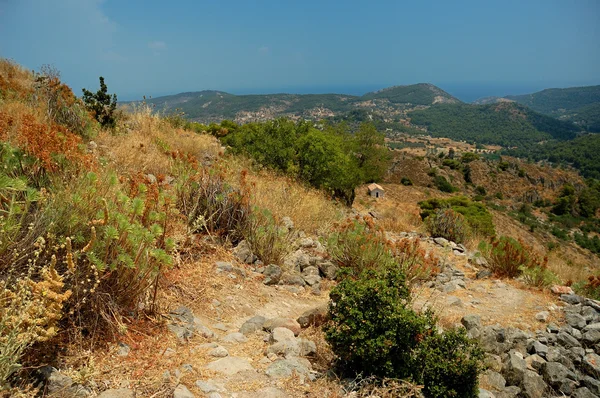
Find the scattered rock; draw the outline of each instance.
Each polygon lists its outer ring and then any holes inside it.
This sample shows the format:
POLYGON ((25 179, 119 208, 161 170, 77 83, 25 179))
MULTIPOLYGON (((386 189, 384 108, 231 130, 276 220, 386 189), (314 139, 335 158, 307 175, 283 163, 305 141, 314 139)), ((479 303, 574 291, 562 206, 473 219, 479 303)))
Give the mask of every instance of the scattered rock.
POLYGON ((265 267, 265 269, 263 273, 265 276, 263 283, 267 285, 273 285, 279 283, 280 280, 282 275, 282 271, 280 267, 274 264, 270 264, 265 267))
POLYGON ((237 258, 242 262, 247 264, 251 264, 255 262, 257 258, 253 253, 249 244, 246 240, 242 240, 238 245, 233 251, 233 255, 237 258))
POLYGON ((286 378, 291 376, 295 373, 299 375, 308 376, 311 380, 315 378, 311 373, 311 365, 309 361, 303 358, 290 357, 292 358, 280 359, 274 362, 267 368, 265 372, 269 377, 276 378, 286 378))
POLYGON ((124 357, 128 356, 131 350, 131 348, 126 344, 122 342, 118 342, 117 347, 118 345, 117 351, 117 355, 123 357, 124 357))
POLYGON ((56 369, 52 367, 46 367, 40 371, 46 380, 46 392, 49 397, 58 398, 84 398, 91 395, 91 391, 80 384, 75 384, 71 378, 61 373, 56 369))
POLYGON ((185 385, 181 384, 179 384, 175 389, 173 393, 173 398, 195 398, 195 396, 185 385))
POLYGON ((296 320, 287 318, 283 318, 279 317, 280 318, 273 318, 266 321, 263 325, 263 329, 271 333, 275 328, 279 327, 283 327, 291 330, 296 337, 300 333, 301 329, 300 324, 296 320))
POLYGON ((551 314, 547 311, 540 311, 542 312, 538 312, 535 316, 536 320, 537 320, 544 323, 547 322, 548 319, 550 315, 551 314))
POLYGON ((481 326, 481 318, 479 315, 475 315, 471 314, 472 315, 467 315, 462 318, 461 321, 462 324, 465 328, 468 331, 475 328, 480 328, 481 326))
POLYGON ((485 269, 478 271, 476 274, 476 279, 483 279, 488 278, 492 276, 492 272, 486 269, 485 269))
POLYGON ((257 331, 262 330, 264 324, 266 320, 266 318, 262 316, 254 316, 248 320, 240 327, 239 332, 247 336, 256 332, 257 331))
POLYGON ((248 341, 247 337, 243 334, 239 332, 235 332, 227 335, 222 338, 221 337, 221 341, 229 343, 243 343, 248 341))
POLYGON ((219 261, 215 263, 217 268, 217 272, 231 272, 233 269, 233 264, 229 262, 225 262, 219 261))
POLYGON ((528 370, 524 373, 521 385, 522 392, 520 392, 521 396, 528 398, 542 398, 547 397, 546 392, 547 386, 543 379, 540 375, 533 371, 528 370))
POLYGON ((324 304, 309 310, 305 311, 297 320, 301 327, 304 328, 311 326, 320 326, 327 321, 329 315, 328 308, 328 304, 326 303, 324 304))
POLYGON ((492 388, 496 391, 502 391, 506 385, 506 381, 501 374, 490 369, 488 369, 481 375, 480 379, 480 383, 481 383, 492 388))
POLYGON ((555 294, 557 294, 564 295, 562 294, 570 295, 574 294, 573 289, 567 286, 553 285, 551 288, 551 292, 555 294))
POLYGON ((226 348, 225 348, 221 346, 217 346, 216 348, 211 349, 208 353, 210 356, 215 357, 222 358, 228 356, 229 354, 226 348))
POLYGON ((319 262, 318 267, 322 275, 329 279, 333 280, 336 279, 338 271, 339 271, 339 267, 335 265, 329 261, 319 262))
POLYGON ((509 385, 520 385, 523 380, 525 374, 527 370, 527 365, 525 361, 519 353, 512 351, 508 353, 503 365, 502 373, 506 380, 509 385))
POLYGON ((597 354, 592 352, 585 355, 582 362, 582 366, 585 372, 587 372, 591 376, 596 378, 600 377, 600 358, 597 354))
POLYGON ((296 271, 288 271, 283 273, 279 282, 279 284, 302 286, 306 284, 302 274, 296 271))
POLYGON ((245 359, 238 357, 229 356, 210 363, 205 367, 210 370, 211 370, 230 376, 242 371, 250 371, 254 369, 250 363, 245 359))
POLYGON ((99 394, 97 398, 134 398, 135 396, 133 390, 131 390, 126 388, 122 388, 120 389, 110 389, 105 391, 100 394, 99 394))

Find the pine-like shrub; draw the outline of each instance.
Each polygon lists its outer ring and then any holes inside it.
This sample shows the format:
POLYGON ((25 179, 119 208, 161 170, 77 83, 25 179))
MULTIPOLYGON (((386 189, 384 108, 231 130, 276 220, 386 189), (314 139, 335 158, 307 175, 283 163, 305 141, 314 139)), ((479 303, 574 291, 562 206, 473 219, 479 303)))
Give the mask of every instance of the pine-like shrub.
POLYGON ((470 228, 464 216, 461 214, 449 208, 438 209, 426 219, 426 228, 432 237, 441 237, 457 243, 463 243, 468 239, 471 233, 470 228))

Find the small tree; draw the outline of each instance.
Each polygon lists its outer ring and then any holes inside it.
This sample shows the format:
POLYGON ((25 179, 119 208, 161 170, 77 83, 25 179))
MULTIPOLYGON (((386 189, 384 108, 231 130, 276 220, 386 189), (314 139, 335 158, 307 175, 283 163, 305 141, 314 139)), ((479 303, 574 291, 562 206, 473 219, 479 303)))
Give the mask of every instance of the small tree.
POLYGON ((96 120, 104 127, 115 127, 115 117, 114 113, 116 109, 117 102, 117 98, 116 94, 112 94, 112 97, 107 91, 107 87, 102 76, 99 77, 100 85, 100 89, 94 94, 86 89, 82 89, 83 93, 83 100, 88 110, 93 113, 96 120))

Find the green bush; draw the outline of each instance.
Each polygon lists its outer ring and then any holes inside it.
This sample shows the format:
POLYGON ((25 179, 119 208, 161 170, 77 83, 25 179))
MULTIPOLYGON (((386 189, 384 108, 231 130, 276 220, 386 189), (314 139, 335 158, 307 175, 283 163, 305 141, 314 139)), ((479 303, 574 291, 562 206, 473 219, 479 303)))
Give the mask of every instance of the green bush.
POLYGON ((456 192, 458 189, 451 184, 445 177, 438 175, 434 177, 434 183, 435 185, 440 191, 449 193, 456 192))
POLYGON ((400 182, 401 182, 402 185, 407 186, 412 186, 413 184, 412 180, 410 178, 406 177, 402 177, 400 182))
POLYGON ((444 159, 442 163, 444 167, 445 166, 448 167, 453 170, 458 170, 462 168, 462 163, 455 159, 444 159))
POLYGON ((485 236, 495 236, 495 231, 492 216, 483 203, 478 203, 470 201, 467 197, 461 196, 458 196, 446 199, 431 199, 424 201, 418 203, 421 208, 421 217, 424 221, 438 209, 445 208, 450 208, 464 216, 471 230, 471 232, 485 236))
POLYGON ((83 100, 87 109, 92 112, 97 121, 104 127, 107 127, 111 128, 115 126, 116 122, 115 114, 116 115, 117 98, 116 94, 109 95, 103 77, 99 77, 100 84, 100 88, 95 94, 86 89, 82 89, 83 93, 83 100))
POLYGON ((451 329, 441 334, 434 334, 429 336, 419 345, 417 357, 421 366, 418 382, 424 385, 423 391, 427 397, 444 398, 448 397, 465 398, 471 398, 478 397, 479 392, 478 383, 478 375, 481 368, 481 362, 483 358, 483 351, 472 341, 467 337, 465 329, 451 329))
POLYGON ((413 375, 414 365, 413 352, 424 335, 433 332, 434 320, 430 313, 422 316, 414 312, 410 304, 410 293, 405 283, 404 275, 397 268, 389 267, 376 271, 371 269, 362 272, 357 280, 346 276, 330 293, 330 321, 325 328, 326 339, 339 359, 339 363, 343 370, 353 374, 364 373, 383 377, 406 378, 413 375))
POLYGON ((457 243, 463 243, 471 236, 470 228, 464 216, 457 212, 449 208, 444 209, 437 209, 434 213, 427 217, 426 222, 425 222, 427 230, 432 237, 441 237, 457 243))
POLYGON ((330 292, 330 321, 324 327, 326 338, 337 357, 340 368, 351 377, 356 375, 411 379, 423 384, 426 397, 476 397, 478 392, 477 386, 482 354, 478 346, 467 338, 464 331, 452 330, 438 335, 435 325, 435 319, 431 313, 418 314, 412 309, 409 290, 406 285, 403 273, 397 267, 389 267, 377 270, 366 270, 356 278, 346 277, 330 292))

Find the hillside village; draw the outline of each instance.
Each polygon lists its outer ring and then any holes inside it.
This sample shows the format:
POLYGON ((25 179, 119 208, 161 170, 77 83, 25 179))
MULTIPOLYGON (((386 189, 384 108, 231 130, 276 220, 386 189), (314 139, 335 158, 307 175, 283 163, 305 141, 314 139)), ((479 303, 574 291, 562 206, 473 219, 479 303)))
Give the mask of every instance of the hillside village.
MULTIPOLYGON (((600 397, 600 300, 600 185, 574 168, 511 156, 499 142, 472 143, 457 137, 441 137, 432 120, 428 137, 400 131, 384 136, 386 120, 335 120, 341 113, 323 104, 290 111, 302 98, 272 100, 277 104, 206 116, 203 111, 228 98, 225 94, 200 105, 198 116, 156 112, 162 99, 115 108, 102 77, 100 90, 78 99, 54 70, 31 72, 11 61, 0 58, 0 382, 0 397, 240 397, 600 397)), ((454 106, 458 100, 432 85, 418 85, 420 96, 410 104, 399 99, 411 85, 340 100, 359 108, 385 109, 404 120, 406 109, 424 112, 435 104, 454 106)), ((523 129, 545 139, 559 137, 551 120, 535 116, 523 129)))

